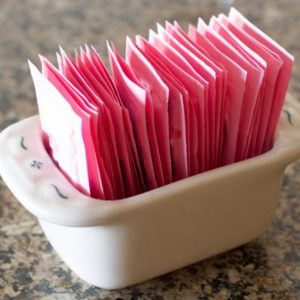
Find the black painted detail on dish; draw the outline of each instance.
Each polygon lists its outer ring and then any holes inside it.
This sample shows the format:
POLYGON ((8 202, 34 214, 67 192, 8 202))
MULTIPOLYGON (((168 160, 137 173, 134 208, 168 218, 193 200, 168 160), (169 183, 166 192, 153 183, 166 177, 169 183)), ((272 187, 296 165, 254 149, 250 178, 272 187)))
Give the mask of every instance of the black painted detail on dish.
POLYGON ((37 161, 38 160, 33 160, 30 165, 32 168, 37 169, 41 169, 43 165, 43 162, 37 161))
POLYGON ((63 199, 70 199, 68 197, 61 193, 57 186, 53 184, 51 184, 55 189, 58 195, 63 199))
POLYGON ((288 110, 284 109, 283 108, 283 112, 285 112, 287 116, 288 120, 288 122, 291 123, 289 124, 293 126, 292 118, 291 114, 288 110))
POLYGON ((27 150, 27 148, 24 143, 24 139, 25 140, 23 136, 22 135, 20 142, 20 146, 25 150, 27 150))

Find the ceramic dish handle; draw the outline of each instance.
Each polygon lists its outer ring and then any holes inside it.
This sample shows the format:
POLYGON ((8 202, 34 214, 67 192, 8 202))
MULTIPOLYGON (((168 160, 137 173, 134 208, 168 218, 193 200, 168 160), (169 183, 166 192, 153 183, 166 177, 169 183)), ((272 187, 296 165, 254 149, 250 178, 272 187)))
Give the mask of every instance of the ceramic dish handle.
POLYGON ((104 222, 106 217, 110 215, 107 211, 111 209, 111 202, 108 209, 108 201, 94 200, 82 194, 74 188, 68 180, 63 176, 49 156, 42 143, 40 121, 38 116, 34 116, 12 125, 7 128, 0 133, 0 173, 7 185, 18 200, 34 215, 45 220, 50 220, 62 224, 73 224, 75 220, 83 220, 79 225, 85 226, 85 219, 89 222, 95 218, 101 218, 104 222), (80 215, 86 215, 86 218, 80 218, 80 215), (98 209, 93 209, 94 205, 98 209))

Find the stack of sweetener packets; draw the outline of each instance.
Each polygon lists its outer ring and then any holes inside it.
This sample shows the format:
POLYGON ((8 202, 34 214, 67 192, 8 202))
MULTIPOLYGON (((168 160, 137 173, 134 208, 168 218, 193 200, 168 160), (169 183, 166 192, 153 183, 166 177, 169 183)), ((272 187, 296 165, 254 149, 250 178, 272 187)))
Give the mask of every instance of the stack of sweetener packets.
POLYGON ((187 33, 175 22, 157 26, 157 32, 150 30, 148 40, 140 36, 126 41, 126 59, 122 58, 114 46, 107 44, 112 77, 95 48, 86 46, 72 56, 67 54, 61 49, 57 55, 58 69, 41 55, 42 73, 30 62, 30 67, 36 91, 45 147, 61 171, 80 191, 95 198, 110 200, 132 196, 211 169, 258 155, 270 149, 285 98, 292 70, 293 57, 235 10, 231 9, 229 16, 212 17, 207 26, 200 18, 197 27, 190 25, 187 33))

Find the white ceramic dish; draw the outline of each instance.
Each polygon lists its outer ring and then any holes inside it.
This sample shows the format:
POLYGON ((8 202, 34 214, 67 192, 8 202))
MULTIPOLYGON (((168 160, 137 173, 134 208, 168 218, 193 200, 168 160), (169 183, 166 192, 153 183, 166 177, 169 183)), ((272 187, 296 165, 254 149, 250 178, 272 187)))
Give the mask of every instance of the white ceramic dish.
POLYGON ((196 262, 246 243, 258 237, 269 225, 273 216, 284 170, 287 165, 300 156, 300 106, 290 96, 285 106, 274 146, 272 150, 260 156, 194 176, 140 195, 114 202, 95 200, 82 195, 70 184, 58 170, 42 146, 40 125, 38 116, 28 118, 5 129, 0 135, 0 174, 18 200, 36 217, 53 247, 70 268, 80 277, 89 283, 103 288, 114 289, 132 285, 196 262))

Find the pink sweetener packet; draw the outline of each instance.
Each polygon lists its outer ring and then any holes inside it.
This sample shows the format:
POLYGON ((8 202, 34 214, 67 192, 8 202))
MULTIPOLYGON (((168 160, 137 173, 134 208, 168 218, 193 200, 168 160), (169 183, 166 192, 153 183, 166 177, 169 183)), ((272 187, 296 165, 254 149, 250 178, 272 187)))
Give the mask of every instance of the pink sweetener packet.
MULTIPOLYGON (((77 61, 77 66, 91 84, 98 95, 104 102, 110 112, 115 130, 116 144, 124 181, 124 185, 126 188, 126 195, 131 196, 141 192, 145 191, 144 182, 142 181, 141 170, 138 158, 134 156, 137 156, 136 145, 133 143, 134 149, 131 149, 129 138, 130 138, 134 141, 132 130, 129 126, 127 130, 127 126, 131 124, 127 109, 121 103, 120 98, 115 87, 112 89, 110 88, 113 84, 107 71, 105 72, 108 76, 104 76, 104 72, 99 72, 99 70, 94 64, 90 57, 83 52, 81 52, 81 56, 77 61), (106 80, 107 85, 102 84, 106 80), (129 122, 129 124, 124 124, 129 122)), ((105 66, 103 66, 103 70, 105 70, 105 66)))
MULTIPOLYGON (((72 102, 72 100, 86 113, 88 113, 90 117, 91 135, 91 140, 87 141, 86 146, 89 151, 87 158, 88 158, 88 166, 90 171, 92 175, 92 180, 96 181, 97 176, 92 174, 98 174, 98 168, 100 172, 100 177, 105 194, 103 195, 105 196, 104 200, 111 200, 115 199, 115 195, 114 190, 112 185, 106 168, 105 167, 104 160, 102 154, 99 150, 103 147, 100 140, 96 139, 99 133, 99 120, 102 118, 99 118, 97 108, 89 102, 87 98, 66 78, 53 66, 47 60, 43 59, 42 62, 43 68, 43 72, 45 76, 49 76, 60 90, 65 95, 67 100, 72 102), (92 149, 95 151, 96 158, 92 155, 93 153, 90 149, 90 145, 94 145, 92 149), (96 162, 96 168, 94 167, 96 162)), ((95 192, 90 196, 97 198, 99 198, 95 192)), ((90 182, 91 186, 93 186, 93 182, 90 182)), ((88 125, 84 125, 89 129, 88 125)))
POLYGON ((277 54, 267 49, 257 40, 234 24, 229 18, 222 14, 218 18, 223 25, 242 42, 263 58, 266 63, 265 76, 265 87, 261 96, 259 104, 255 113, 255 118, 252 123, 251 127, 253 132, 251 136, 251 140, 248 141, 248 150, 247 157, 251 157, 260 154, 262 150, 272 106, 272 102, 277 78, 283 62, 277 54))
POLYGON ((189 97, 189 117, 191 121, 189 129, 190 131, 189 135, 190 141, 190 163, 189 168, 190 176, 199 173, 199 160, 201 163, 201 169, 205 169, 206 162, 205 159, 205 150, 204 146, 205 140, 205 121, 204 98, 204 86, 194 77, 198 77, 196 73, 185 59, 161 37, 152 31, 150 31, 149 42, 177 65, 178 69, 176 69, 178 75, 177 76, 180 81, 188 91, 189 97))
POLYGON ((116 145, 115 134, 114 127, 110 112, 92 87, 90 82, 88 82, 75 64, 61 49, 62 57, 63 74, 84 94, 85 94, 90 106, 94 106, 98 111, 100 118, 98 118, 98 124, 100 127, 97 138, 96 136, 94 141, 98 141, 102 145, 99 149, 101 152, 101 156, 113 187, 114 193, 114 198, 116 199, 125 197, 125 191, 119 163, 116 145))
POLYGON ((127 109, 131 117, 133 130, 135 137, 138 151, 145 179, 144 180, 147 189, 150 190, 156 188, 157 184, 152 157, 148 133, 148 117, 146 109, 146 91, 142 87, 138 85, 137 80, 131 70, 114 47, 113 51, 109 46, 108 48, 109 55, 113 76, 114 82, 120 96, 122 102, 127 109))
POLYGON ((259 126, 259 123, 261 119, 262 109, 262 105, 265 101, 264 96, 267 84, 267 64, 265 60, 261 57, 254 51, 244 43, 227 28, 222 22, 222 18, 228 18, 221 14, 218 17, 218 21, 222 25, 231 36, 233 38, 238 41, 241 45, 237 47, 237 50, 242 52, 240 53, 245 56, 252 61, 252 63, 256 64, 264 71, 264 75, 254 108, 252 120, 249 125, 249 133, 246 142, 245 148, 243 152, 242 157, 236 157, 236 161, 252 157, 251 152, 258 144, 256 140, 259 126))
POLYGON ((159 64, 169 72, 170 72, 175 80, 174 82, 177 88, 183 96, 184 111, 185 117, 186 137, 186 141, 188 169, 188 174, 189 176, 196 171, 192 169, 193 162, 195 158, 196 153, 195 148, 198 144, 198 138, 194 136, 195 128, 197 131, 197 123, 195 110, 194 105, 191 101, 190 96, 191 91, 189 91, 191 86, 192 78, 184 71, 174 62, 167 57, 148 41, 143 44, 143 50, 148 52, 156 61, 159 64), (185 78, 184 77, 182 81, 182 73, 185 78))
MULTIPOLYGON (((76 104, 80 109, 78 111, 83 121, 83 127, 86 132, 90 132, 90 135, 87 133, 87 138, 92 137, 85 144, 86 149, 87 153, 87 159, 89 174, 89 179, 91 190, 91 196, 97 195, 97 180, 103 179, 101 177, 101 170, 93 168, 94 161, 98 162, 101 158, 97 150, 95 139, 97 132, 97 125, 98 115, 96 110, 78 93, 77 94, 75 90, 49 61, 43 57, 40 57, 42 65, 42 71, 44 75, 48 78, 63 95, 69 103, 70 103, 76 108, 76 104)), ((109 199, 113 199, 112 195, 109 199)))
POLYGON ((203 78, 202 74, 198 72, 199 62, 192 54, 188 53, 182 45, 167 31, 159 24, 157 24, 157 28, 158 36, 164 40, 168 45, 165 51, 166 54, 174 58, 175 56, 175 61, 180 64, 182 68, 190 74, 194 79, 198 81, 202 88, 201 92, 198 96, 198 116, 203 123, 202 126, 198 126, 198 168, 199 172, 208 170, 210 166, 210 152, 212 151, 209 147, 210 126, 211 122, 209 116, 208 95, 209 83, 203 78))
POLYGON ((166 57, 154 47, 146 40, 141 38, 137 40, 138 44, 144 52, 148 55, 166 72, 167 72, 172 79, 172 82, 176 88, 182 96, 184 111, 185 133, 185 141, 187 160, 187 174, 190 174, 190 168, 189 168, 191 160, 190 157, 190 137, 189 139, 191 124, 192 126, 192 121, 195 121, 195 117, 193 120, 190 117, 190 106, 189 95, 187 90, 178 78, 178 74, 182 73, 180 69, 170 60, 166 57))
POLYGON ((136 165, 136 176, 137 176, 141 186, 141 191, 145 191, 145 182, 141 179, 143 179, 141 173, 141 168, 138 157, 136 146, 134 139, 131 122, 128 110, 126 108, 122 103, 120 96, 116 87, 103 61, 97 51, 94 47, 86 47, 86 51, 89 58, 97 70, 109 87, 110 92, 114 95, 113 99, 116 99, 118 103, 122 106, 124 126, 126 129, 127 140, 126 140, 129 144, 128 146, 130 150, 130 156, 132 160, 132 164, 136 165))
POLYGON ((206 115, 207 128, 206 143, 207 145, 205 150, 207 163, 206 168, 211 169, 215 167, 217 154, 216 151, 216 118, 218 117, 216 114, 216 88, 215 84, 216 78, 216 74, 214 70, 200 58, 191 51, 182 43, 175 37, 179 35, 176 35, 177 30, 174 26, 167 22, 166 23, 166 29, 167 33, 171 36, 168 40, 170 45, 172 45, 187 61, 199 75, 201 79, 202 77, 201 83, 205 86, 206 94, 206 101, 205 105, 206 109, 205 113, 206 115))
MULTIPOLYGON (((99 75, 98 79, 103 87, 111 96, 119 101, 119 96, 116 89, 114 85, 111 77, 101 57, 97 51, 93 46, 89 47, 88 45, 85 45, 85 49, 81 49, 80 53, 80 57, 83 61, 87 61, 87 59, 88 59, 96 70, 99 75)), ((79 58, 79 55, 77 55, 77 58, 79 58)), ((77 64, 77 59, 76 62, 77 64)))
POLYGON ((247 76, 247 72, 229 57, 228 57, 219 49, 203 34, 197 30, 194 26, 190 25, 188 34, 195 43, 206 50, 214 59, 222 64, 227 70, 227 85, 225 102, 224 108, 225 120, 224 141, 222 153, 222 160, 221 164, 226 164, 233 163, 235 159, 237 141, 240 117, 242 106, 242 102, 245 90, 245 85, 247 76))
POLYGON ((157 137, 155 126, 154 108, 153 103, 150 92, 143 84, 135 75, 135 74, 130 67, 126 60, 123 60, 126 66, 132 74, 131 78, 134 82, 137 85, 145 91, 145 103, 147 126, 147 131, 149 142, 151 154, 154 170, 155 177, 157 186, 162 186, 164 183, 163 171, 161 161, 158 142, 157 137))
MULTIPOLYGON (((143 192, 147 189, 145 184, 139 157, 138 156, 137 148, 136 143, 134 137, 133 130, 130 118, 130 114, 122 102, 119 94, 111 77, 100 56, 95 48, 93 47, 90 48, 86 46, 86 51, 89 58, 101 76, 104 81, 109 87, 110 92, 114 95, 114 99, 122 106, 123 120, 124 128, 126 135, 125 141, 127 145, 130 162, 131 170, 133 174, 132 175, 128 174, 128 178, 134 178, 135 182, 135 189, 139 190, 139 192, 143 192)), ((125 166, 129 164, 124 160, 125 167, 127 170, 127 174, 129 168, 125 166)), ((129 187, 129 191, 131 195, 131 193, 129 187)), ((136 194, 135 192, 131 192, 134 194, 136 194)))
POLYGON ((149 99, 153 105, 154 115, 155 131, 157 139, 159 152, 159 157, 157 158, 160 162, 159 167, 161 167, 163 178, 160 182, 160 174, 156 175, 159 185, 167 184, 172 182, 171 160, 170 147, 169 122, 168 108, 169 90, 166 84, 162 80, 158 74, 143 54, 128 37, 126 43, 126 60, 132 71, 140 82, 149 93, 149 99))
POLYGON ((114 96, 118 103, 122 106, 122 110, 123 116, 122 116, 124 128, 126 134, 125 141, 127 145, 129 158, 130 162, 130 169, 125 157, 124 160, 124 167, 127 171, 128 182, 129 181, 131 182, 130 178, 134 179, 135 183, 135 186, 129 187, 129 195, 131 194, 136 194, 133 189, 138 190, 137 193, 146 191, 146 185, 144 181, 144 177, 142 173, 142 169, 140 161, 138 154, 136 142, 134 137, 132 125, 129 112, 122 102, 120 96, 116 87, 103 61, 98 53, 94 47, 86 47, 86 51, 89 58, 101 76, 104 81, 108 85, 111 92, 114 96), (133 174, 131 176, 129 173, 129 168, 133 174), (132 188, 132 193, 130 191, 132 188))
POLYGON ((268 50, 278 55, 283 62, 283 64, 279 72, 276 84, 272 107, 267 127, 266 136, 263 146, 263 152, 268 150, 272 147, 274 135, 275 133, 285 99, 288 88, 288 85, 292 74, 292 70, 294 59, 292 55, 290 54, 282 47, 259 29, 249 21, 241 14, 235 9, 231 8, 229 15, 229 19, 237 26, 257 40, 260 43, 268 50))
MULTIPOLYGON (((84 143, 84 148, 86 152, 86 165, 88 172, 88 177, 90 188, 90 196, 97 198, 108 199, 113 199, 113 193, 107 175, 103 169, 100 161, 95 168, 95 162, 97 163, 99 158, 94 144, 95 115, 93 111, 86 107, 82 101, 82 98, 78 99, 81 95, 76 93, 76 91, 72 85, 63 77, 59 73, 45 58, 41 57, 44 77, 48 79, 52 84, 62 96, 65 102, 69 104, 73 108, 81 122, 82 126, 82 135, 84 143)), ((63 173, 68 177, 70 177, 70 170, 64 168, 63 173)), ((58 164, 64 165, 66 157, 61 157, 58 164)), ((61 151, 67 151, 67 145, 63 144, 56 145, 59 146, 63 145, 61 151), (65 145, 66 149, 63 149, 65 145)), ((60 135, 61 134, 61 130, 55 134, 60 135)), ((75 168, 79 167, 76 163, 75 168)), ((77 149, 75 145, 74 152, 77 149)), ((76 144, 81 141, 77 140, 76 144)), ((79 168, 83 168, 82 164, 79 168)), ((79 174, 80 170, 78 170, 79 174)))
POLYGON ((126 141, 127 137, 126 130, 124 124, 124 118, 123 109, 119 101, 115 96, 115 93, 109 93, 103 84, 104 79, 105 80, 97 70, 92 62, 82 50, 80 57, 77 57, 77 66, 81 73, 91 85, 94 91, 105 104, 109 110, 112 118, 112 123, 114 127, 114 131, 115 135, 117 152, 122 170, 120 173, 124 180, 124 185, 126 188, 126 195, 131 196, 144 190, 141 188, 135 166, 132 161, 128 142, 126 141))
MULTIPOLYGON (((68 178, 73 185, 86 195, 91 195, 85 146, 83 136, 82 119, 76 113, 72 107, 53 85, 37 68, 34 64, 29 61, 29 65, 35 89, 40 117, 41 126, 43 133, 43 141, 46 148, 50 150, 50 154, 52 158, 57 164, 60 169, 68 178)), ((103 190, 101 195, 104 196, 103 190)))
MULTIPOLYGON (((99 81, 103 84, 104 82, 110 91, 115 102, 121 105, 122 111, 122 119, 125 135, 125 141, 127 150, 128 158, 129 162, 122 151, 121 157, 127 175, 125 175, 127 179, 129 187, 128 186, 129 195, 133 195, 137 193, 145 191, 145 184, 142 172, 140 161, 138 155, 136 143, 134 138, 132 126, 129 113, 125 106, 123 104, 117 89, 105 65, 100 56, 94 47, 90 48, 86 46, 86 52, 89 59, 98 73, 95 75, 99 81), (134 180, 135 184, 131 184, 134 180)), ((121 122, 118 119, 117 123, 121 122)))
MULTIPOLYGON (((188 35, 180 26, 177 22, 174 22, 174 25, 172 29, 171 34, 183 45, 190 51, 200 59, 204 61, 208 66, 214 70, 216 76, 215 87, 215 95, 216 99, 215 106, 215 113, 212 107, 211 112, 216 114, 215 118, 216 122, 215 126, 216 132, 215 142, 216 152, 216 159, 214 167, 221 165, 221 160, 224 131, 224 105, 226 93, 227 83, 227 71, 222 64, 214 59, 209 54, 206 50, 195 43, 192 40, 188 35)), ((214 96, 212 93, 212 99, 214 96)))
MULTIPOLYGON (((184 178, 188 176, 187 142, 186 129, 185 113, 184 96, 178 87, 178 83, 168 68, 163 64, 158 62, 155 55, 151 51, 151 46, 145 39, 140 36, 136 36, 136 44, 139 49, 151 64, 163 81, 167 86, 169 90, 168 108, 169 118, 168 117, 169 125, 169 132, 170 138, 169 138, 172 167, 172 181, 176 181, 184 178)), ((186 98, 188 97, 186 91, 186 98)))
MULTIPOLYGON (((245 89, 243 98, 239 124, 238 134, 236 143, 235 158, 234 160, 240 160, 245 150, 247 143, 251 121, 252 119, 253 113, 262 82, 264 74, 263 70, 259 69, 248 60, 237 50, 231 44, 232 40, 229 42, 218 33, 209 28, 200 18, 198 24, 198 29, 219 49, 228 57, 234 61, 245 70, 247 71, 247 75, 245 85, 245 89)), ((217 30, 218 26, 216 18, 213 25, 217 30)), ((221 33, 222 32, 222 28, 220 28, 221 33)), ((226 36, 227 38, 231 37, 226 36)))
POLYGON ((115 182, 110 180, 112 176, 113 169, 112 164, 110 157, 110 153, 106 134, 108 131, 106 119, 110 120, 107 115, 108 111, 101 100, 97 98, 93 90, 86 83, 78 72, 79 71, 74 71, 74 66, 75 62, 72 56, 69 58, 64 52, 61 48, 62 58, 58 53, 57 56, 58 63, 60 70, 61 74, 66 77, 73 86, 76 87, 77 94, 83 95, 76 99, 79 103, 83 103, 85 107, 88 107, 94 111, 98 114, 97 123, 94 127, 95 127, 94 143, 96 144, 96 149, 102 161, 111 185, 113 192, 112 200, 116 197, 116 191, 115 182), (105 132, 101 139, 97 138, 100 136, 101 132, 105 132))
POLYGON ((244 101, 241 114, 240 124, 240 128, 238 136, 236 156, 234 161, 239 161, 245 159, 248 151, 248 142, 251 138, 251 125, 253 121, 255 110, 259 102, 260 93, 264 87, 264 83, 266 67, 266 62, 237 38, 224 26, 221 24, 215 16, 210 19, 209 27, 211 28, 230 45, 232 46, 232 52, 235 52, 240 56, 234 55, 239 61, 241 61, 240 65, 246 69, 248 73, 246 89, 244 97, 244 101), (242 64, 242 62, 246 62, 249 64, 242 64))
MULTIPOLYGON (((114 93, 115 96, 119 103, 121 103, 120 95, 119 94, 117 89, 115 85, 112 77, 105 65, 103 61, 95 48, 96 47, 91 47, 92 50, 88 51, 87 49, 87 53, 90 59, 94 64, 99 73, 101 74, 103 79, 106 81, 109 86, 112 93, 114 93)), ((109 42, 107 40, 107 47, 109 46, 109 42)))

